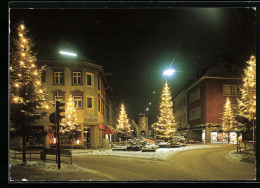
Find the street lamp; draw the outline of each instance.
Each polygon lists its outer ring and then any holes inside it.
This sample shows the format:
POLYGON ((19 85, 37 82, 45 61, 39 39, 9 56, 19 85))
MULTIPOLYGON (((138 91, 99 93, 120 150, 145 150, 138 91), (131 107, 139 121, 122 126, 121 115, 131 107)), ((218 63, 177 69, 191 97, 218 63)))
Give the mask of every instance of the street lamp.
POLYGON ((73 57, 77 56, 77 54, 72 52, 63 51, 59 51, 60 54, 70 56, 75 56, 73 57))
POLYGON ((172 68, 171 68, 169 69, 168 69, 163 72, 163 76, 171 76, 176 70, 172 68))

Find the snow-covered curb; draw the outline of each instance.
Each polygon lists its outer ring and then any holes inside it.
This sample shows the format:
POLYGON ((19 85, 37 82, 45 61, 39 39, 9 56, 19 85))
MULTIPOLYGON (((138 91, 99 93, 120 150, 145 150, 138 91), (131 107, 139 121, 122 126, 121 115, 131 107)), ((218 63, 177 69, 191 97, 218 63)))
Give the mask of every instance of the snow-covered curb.
POLYGON ((103 150, 91 150, 93 151, 87 150, 73 150, 72 153, 73 156, 82 155, 102 155, 111 156, 130 157, 135 158, 150 159, 167 161, 169 157, 170 156, 177 153, 184 151, 192 150, 197 149, 212 148, 221 147, 221 145, 205 144, 195 144, 193 145, 188 145, 183 147, 169 148, 159 148, 154 152, 131 151, 112 151, 111 149, 103 150))

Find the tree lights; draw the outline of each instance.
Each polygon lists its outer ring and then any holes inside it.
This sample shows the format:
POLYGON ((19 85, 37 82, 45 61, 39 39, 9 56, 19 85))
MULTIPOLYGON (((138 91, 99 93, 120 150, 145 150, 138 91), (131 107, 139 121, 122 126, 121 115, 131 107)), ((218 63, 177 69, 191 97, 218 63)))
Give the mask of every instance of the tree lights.
POLYGON ((175 118, 173 112, 173 103, 171 100, 171 94, 170 89, 167 82, 166 82, 164 86, 161 98, 162 99, 160 105, 160 116, 158 117, 158 121, 155 125, 155 135, 156 139, 163 140, 167 141, 167 140, 171 139, 174 133, 175 131, 176 133, 176 125, 175 118))
MULTIPOLYGON (((17 129, 21 129, 22 134, 23 138, 23 162, 26 162, 25 151, 25 136, 28 136, 26 131, 28 126, 33 124, 37 120, 42 118, 47 113, 43 108, 48 105, 47 98, 47 88, 45 84, 41 83, 41 72, 46 68, 44 67, 37 69, 35 65, 36 60, 35 53, 33 53, 31 49, 33 44, 30 38, 26 37, 28 32, 23 23, 17 28, 18 32, 18 36, 14 40, 14 48, 11 48, 10 61, 10 81, 9 85, 10 99, 10 115, 11 125, 17 129), (35 109, 38 107, 41 107, 41 112, 35 109)), ((29 131, 30 133, 33 131, 29 131)))
POLYGON ((121 108, 121 110, 119 115, 118 124, 116 124, 116 128, 117 132, 119 135, 119 137, 124 138, 129 138, 131 134, 131 128, 130 130, 131 125, 129 123, 129 119, 127 118, 126 109, 125 111, 125 107, 122 103, 121 108))
POLYGON ((254 152, 255 150, 255 129, 256 109, 256 61, 255 56, 251 56, 249 61, 247 61, 248 66, 244 69, 243 85, 241 89, 240 89, 242 96, 240 100, 238 97, 238 115, 242 116, 250 121, 252 121, 253 139, 254 147, 254 152))
MULTIPOLYGON (((228 132, 228 135, 230 130, 230 129, 235 127, 235 115, 231 106, 231 103, 229 97, 227 97, 226 102, 224 108, 223 116, 222 119, 223 120, 222 124, 222 128, 224 132, 228 132)), ((229 135, 228 137, 228 144, 229 142, 229 135)))
POLYGON ((70 132, 74 130, 76 130, 77 121, 77 117, 76 108, 74 104, 74 102, 72 96, 73 95, 70 95, 67 104, 66 102, 65 118, 62 119, 61 124, 61 133, 70 132))
POLYGON ((242 88, 240 90, 242 95, 241 99, 238 99, 238 101, 239 115, 246 118, 250 120, 254 119, 256 114, 256 60, 254 56, 251 56, 249 61, 247 61, 248 66, 247 67, 244 71, 243 84, 242 88))

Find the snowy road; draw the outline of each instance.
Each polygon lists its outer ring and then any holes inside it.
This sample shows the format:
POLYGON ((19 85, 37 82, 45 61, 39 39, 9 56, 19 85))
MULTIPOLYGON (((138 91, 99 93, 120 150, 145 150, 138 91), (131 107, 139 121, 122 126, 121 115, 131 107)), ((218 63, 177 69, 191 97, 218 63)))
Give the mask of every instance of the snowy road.
POLYGON ((116 181, 131 180, 139 181, 152 180, 250 180, 255 179, 255 165, 228 158, 227 155, 231 150, 235 150, 235 145, 218 145, 218 146, 191 150, 187 150, 180 152, 174 152, 167 154, 167 157, 163 160, 150 158, 134 157, 127 157, 114 153, 114 155, 101 155, 97 153, 90 155, 73 155, 73 163, 83 168, 89 169, 102 177, 102 180, 116 181))

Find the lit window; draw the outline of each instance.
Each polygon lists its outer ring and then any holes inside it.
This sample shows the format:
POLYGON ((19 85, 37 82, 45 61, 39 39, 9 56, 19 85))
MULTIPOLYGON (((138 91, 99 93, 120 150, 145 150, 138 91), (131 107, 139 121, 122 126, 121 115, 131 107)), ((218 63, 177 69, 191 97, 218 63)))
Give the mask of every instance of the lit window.
POLYGON ((54 84, 57 85, 64 84, 64 73, 62 72, 54 72, 54 84))
POLYGON ((74 102, 74 106, 78 108, 82 108, 82 96, 74 96, 73 98, 74 102))
POLYGON ((81 72, 73 72, 73 85, 80 85, 81 83, 81 72))

